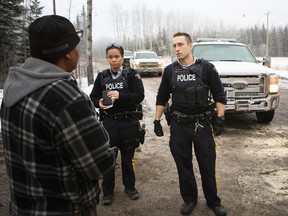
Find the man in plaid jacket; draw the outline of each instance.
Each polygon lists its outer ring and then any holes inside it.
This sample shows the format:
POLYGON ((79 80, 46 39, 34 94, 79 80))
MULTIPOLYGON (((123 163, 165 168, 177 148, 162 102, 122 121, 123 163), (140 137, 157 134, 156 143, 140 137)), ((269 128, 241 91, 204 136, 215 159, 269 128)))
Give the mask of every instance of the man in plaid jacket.
POLYGON ((1 118, 3 142, 7 172, 9 177, 11 197, 10 208, 10 215, 32 216, 67 215, 97 215, 96 206, 99 201, 100 190, 98 180, 113 170, 115 163, 114 153, 110 148, 108 135, 102 124, 98 122, 94 106, 87 95, 81 91, 71 73, 76 67, 79 57, 77 46, 80 40, 79 35, 84 31, 77 31, 69 20, 63 17, 55 15, 49 15, 37 19, 29 26, 29 36, 31 55, 21 67, 11 67, 4 88, 4 96, 1 108, 1 118))

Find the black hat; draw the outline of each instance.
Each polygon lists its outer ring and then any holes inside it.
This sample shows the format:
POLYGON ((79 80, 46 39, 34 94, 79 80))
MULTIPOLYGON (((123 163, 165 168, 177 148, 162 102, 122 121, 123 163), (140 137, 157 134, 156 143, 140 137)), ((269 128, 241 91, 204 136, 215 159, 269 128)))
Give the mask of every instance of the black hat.
POLYGON ((66 55, 68 53, 76 47, 80 40, 80 39, 72 23, 66 18, 61 16, 55 15, 48 15, 39 18, 32 22, 29 28, 29 36, 30 50, 31 56, 42 59, 49 58, 54 58, 66 55))

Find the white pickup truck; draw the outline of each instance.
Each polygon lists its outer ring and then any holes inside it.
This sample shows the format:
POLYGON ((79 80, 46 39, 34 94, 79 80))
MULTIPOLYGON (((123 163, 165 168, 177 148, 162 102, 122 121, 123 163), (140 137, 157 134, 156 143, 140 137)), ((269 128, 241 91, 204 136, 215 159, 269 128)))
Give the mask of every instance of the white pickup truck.
POLYGON ((130 58, 130 64, 131 68, 135 69, 140 75, 145 74, 154 74, 158 76, 161 76, 163 71, 163 65, 161 60, 158 56, 154 51, 135 51, 131 60, 130 58))
POLYGON ((198 58, 202 58, 214 64, 219 74, 225 89, 227 98, 227 103, 225 107, 227 113, 248 113, 255 112, 258 122, 263 123, 268 123, 273 120, 275 109, 279 106, 278 78, 275 72, 271 69, 263 65, 263 62, 257 60, 250 49, 244 44, 235 42, 235 40, 215 39, 197 39, 197 42, 193 44, 193 55, 198 58))

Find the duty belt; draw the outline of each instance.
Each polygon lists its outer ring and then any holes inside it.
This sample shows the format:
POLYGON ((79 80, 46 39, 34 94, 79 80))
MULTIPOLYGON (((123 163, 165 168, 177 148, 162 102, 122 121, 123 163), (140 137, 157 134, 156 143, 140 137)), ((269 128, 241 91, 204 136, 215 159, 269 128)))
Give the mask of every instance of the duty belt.
POLYGON ((105 117, 117 120, 121 120, 130 119, 134 118, 139 119, 139 116, 143 114, 142 113, 141 111, 123 111, 125 112, 118 113, 114 113, 104 112, 104 117, 105 117))
POLYGON ((183 113, 177 111, 173 111, 171 114, 172 117, 176 122, 181 123, 194 123, 200 121, 206 121, 208 122, 211 118, 211 112, 209 111, 199 114, 191 115, 187 115, 183 113))

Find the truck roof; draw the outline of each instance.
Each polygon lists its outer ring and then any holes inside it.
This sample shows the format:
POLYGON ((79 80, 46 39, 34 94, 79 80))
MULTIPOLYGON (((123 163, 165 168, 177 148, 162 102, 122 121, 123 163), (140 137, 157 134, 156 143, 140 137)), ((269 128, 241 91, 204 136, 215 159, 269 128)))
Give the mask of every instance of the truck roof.
POLYGON ((233 42, 223 41, 204 41, 206 42, 202 41, 204 42, 195 42, 194 45, 197 44, 226 44, 235 45, 248 46, 242 43, 233 42))
POLYGON ((236 39, 234 38, 197 38, 196 42, 232 42, 236 43, 236 39))

